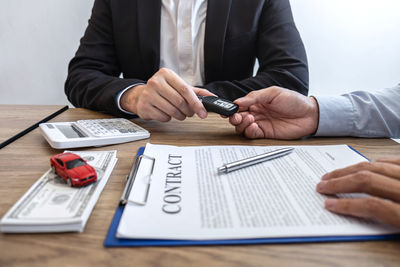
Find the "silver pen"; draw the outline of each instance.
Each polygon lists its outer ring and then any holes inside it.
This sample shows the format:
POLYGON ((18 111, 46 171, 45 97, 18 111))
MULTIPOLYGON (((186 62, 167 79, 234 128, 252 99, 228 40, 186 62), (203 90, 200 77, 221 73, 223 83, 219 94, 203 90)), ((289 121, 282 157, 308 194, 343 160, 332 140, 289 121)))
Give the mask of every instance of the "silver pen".
POLYGON ((279 149, 262 154, 248 158, 237 161, 223 165, 222 167, 218 168, 218 173, 227 173, 232 171, 250 166, 256 164, 273 159, 287 155, 291 153, 294 149, 293 147, 287 147, 289 148, 285 148, 279 149))

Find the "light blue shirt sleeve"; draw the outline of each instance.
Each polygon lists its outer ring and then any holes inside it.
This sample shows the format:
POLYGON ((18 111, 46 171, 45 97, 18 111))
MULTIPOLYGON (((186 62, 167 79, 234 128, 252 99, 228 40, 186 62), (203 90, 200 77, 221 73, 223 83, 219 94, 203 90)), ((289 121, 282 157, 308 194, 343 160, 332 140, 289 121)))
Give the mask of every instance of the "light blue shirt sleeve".
POLYGON ((315 136, 346 136, 369 137, 383 137, 400 138, 400 83, 398 86, 373 92, 357 91, 339 96, 330 97, 324 96, 316 97, 319 107, 320 116, 318 129, 315 136))

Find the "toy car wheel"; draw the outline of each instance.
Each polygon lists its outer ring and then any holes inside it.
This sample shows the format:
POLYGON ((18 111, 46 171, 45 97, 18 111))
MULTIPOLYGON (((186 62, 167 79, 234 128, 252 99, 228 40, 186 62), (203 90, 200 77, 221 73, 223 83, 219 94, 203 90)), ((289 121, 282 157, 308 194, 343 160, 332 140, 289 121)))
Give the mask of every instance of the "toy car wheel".
POLYGON ((51 169, 53 173, 57 174, 56 171, 55 167, 53 166, 55 165, 51 165, 51 169))
POLYGON ((72 182, 70 178, 68 178, 67 181, 68 186, 72 187, 72 182))

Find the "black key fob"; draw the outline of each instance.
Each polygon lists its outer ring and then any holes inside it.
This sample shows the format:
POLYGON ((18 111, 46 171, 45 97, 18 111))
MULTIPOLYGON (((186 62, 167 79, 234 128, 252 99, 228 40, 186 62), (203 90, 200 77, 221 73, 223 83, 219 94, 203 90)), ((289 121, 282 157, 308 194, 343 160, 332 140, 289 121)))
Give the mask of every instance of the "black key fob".
POLYGON ((210 112, 214 112, 224 116, 228 117, 232 115, 238 111, 239 107, 238 105, 228 100, 223 99, 215 96, 198 96, 198 97, 202 102, 206 110, 210 112))

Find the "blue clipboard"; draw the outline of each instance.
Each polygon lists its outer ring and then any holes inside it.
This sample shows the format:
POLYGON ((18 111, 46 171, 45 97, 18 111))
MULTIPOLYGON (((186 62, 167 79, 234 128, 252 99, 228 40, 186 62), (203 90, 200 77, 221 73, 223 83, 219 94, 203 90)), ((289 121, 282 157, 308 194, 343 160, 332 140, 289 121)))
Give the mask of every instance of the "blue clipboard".
MULTIPOLYGON (((400 239, 400 234, 378 235, 348 236, 329 236, 307 237, 301 237, 269 238, 241 239, 213 240, 184 240, 150 239, 133 239, 117 238, 116 235, 118 226, 125 207, 120 205, 117 208, 106 237, 104 244, 105 247, 127 247, 150 246, 193 246, 216 245, 238 245, 261 244, 274 244, 297 243, 338 242, 361 241, 395 240, 400 239)), ((137 152, 137 156, 142 155, 145 148, 141 147, 137 152)), ((349 147, 353 150, 368 160, 366 157, 350 146, 349 147)))

